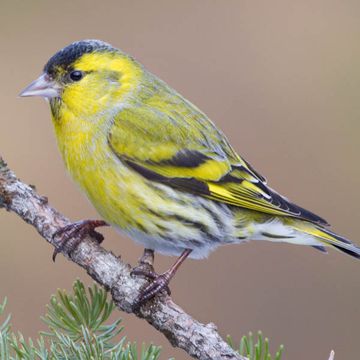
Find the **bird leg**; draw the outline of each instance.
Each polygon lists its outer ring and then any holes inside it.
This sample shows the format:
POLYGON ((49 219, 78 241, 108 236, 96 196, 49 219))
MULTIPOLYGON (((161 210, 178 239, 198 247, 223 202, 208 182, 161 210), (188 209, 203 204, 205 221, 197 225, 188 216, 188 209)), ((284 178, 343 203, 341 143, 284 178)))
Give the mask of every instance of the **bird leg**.
POLYGON ((80 220, 82 221, 75 222, 65 226, 58 230, 53 234, 52 239, 59 238, 59 245, 54 250, 52 258, 54 262, 58 253, 65 251, 69 253, 75 249, 87 235, 93 238, 100 244, 104 240, 104 236, 100 233, 94 230, 95 228, 103 226, 110 226, 105 221, 101 220, 80 220))
MULTIPOLYGON (((143 276, 151 280, 152 280, 156 279, 158 275, 154 270, 153 263, 154 265, 154 250, 145 248, 142 257, 138 260, 138 265, 131 270, 131 275, 135 275, 136 276, 138 275, 143 276)), ((170 295, 170 290, 167 286, 166 292, 170 295)))
POLYGON ((151 274, 155 274, 153 265, 154 263, 154 250, 145 248, 142 256, 139 260, 137 266, 132 269, 131 274, 134 275, 143 275, 146 277, 153 279, 153 275, 151 274))
MULTIPOLYGON (((186 248, 180 256, 172 266, 171 268, 162 274, 158 275, 153 270, 145 271, 138 267, 134 269, 131 273, 134 275, 142 275, 152 280, 152 282, 146 287, 141 292, 134 304, 134 309, 138 308, 147 301, 152 298, 160 292, 165 289, 170 296, 170 290, 168 286, 171 280, 174 276, 180 266, 188 256, 192 250, 186 248)), ((144 256, 147 249, 145 249, 144 256)), ((143 258, 139 261, 141 262, 143 258)))
POLYGON ((154 250, 145 248, 142 256, 139 260, 139 266, 147 267, 153 270, 154 258, 154 250))

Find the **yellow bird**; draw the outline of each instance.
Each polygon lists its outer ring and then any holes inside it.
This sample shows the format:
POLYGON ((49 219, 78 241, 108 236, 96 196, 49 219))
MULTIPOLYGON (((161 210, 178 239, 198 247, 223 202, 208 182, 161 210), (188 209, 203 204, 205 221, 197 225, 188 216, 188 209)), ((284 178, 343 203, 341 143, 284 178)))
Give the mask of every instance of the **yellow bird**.
POLYGON ((65 243, 72 237, 92 233, 101 241, 102 235, 93 230, 99 226, 110 224, 148 249, 167 255, 180 256, 174 266, 161 275, 147 274, 154 280, 143 292, 139 300, 139 305, 166 287, 185 257, 201 259, 221 245, 240 243, 249 240, 263 240, 308 245, 325 252, 325 246, 330 246, 355 257, 360 258, 360 249, 344 238, 329 231, 326 220, 291 202, 268 186, 265 179, 245 160, 237 154, 221 131, 217 129, 204 113, 161 80, 147 70, 132 57, 104 42, 97 40, 85 40, 73 43, 56 53, 45 65, 42 75, 25 89, 20 96, 42 96, 49 101, 58 144, 67 169, 105 221, 84 220, 65 228, 55 236, 61 236, 63 245, 57 251, 63 251, 65 243))

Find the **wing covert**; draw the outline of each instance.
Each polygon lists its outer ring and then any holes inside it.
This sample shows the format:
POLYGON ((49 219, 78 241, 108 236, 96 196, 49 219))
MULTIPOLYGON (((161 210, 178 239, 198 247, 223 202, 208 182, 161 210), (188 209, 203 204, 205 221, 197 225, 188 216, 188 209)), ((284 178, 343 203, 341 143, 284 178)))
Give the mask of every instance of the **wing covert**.
POLYGON ((170 104, 170 111, 167 107, 160 109, 141 107, 129 109, 124 109, 117 115, 109 132, 108 139, 109 146, 121 161, 148 180, 166 184, 172 187, 217 201, 231 205, 274 215, 295 217, 323 225, 328 224, 325 220, 314 214, 292 203, 266 185, 266 180, 233 150, 225 137, 211 122, 206 116, 186 102, 187 113, 184 114, 184 107, 181 111, 173 111, 174 103, 170 104))

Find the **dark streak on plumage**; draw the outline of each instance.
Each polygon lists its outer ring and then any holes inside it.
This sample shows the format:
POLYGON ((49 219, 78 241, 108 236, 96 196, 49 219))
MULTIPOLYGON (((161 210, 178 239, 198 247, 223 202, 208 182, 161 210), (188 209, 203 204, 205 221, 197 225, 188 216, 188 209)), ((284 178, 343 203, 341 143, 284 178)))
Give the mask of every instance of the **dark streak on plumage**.
POLYGON ((206 155, 201 153, 197 151, 190 150, 184 149, 186 150, 180 151, 174 156, 174 157, 157 162, 157 164, 164 165, 181 167, 192 168, 199 166, 204 163, 209 159, 206 155))
POLYGON ((59 97, 55 97, 50 99, 50 107, 53 119, 59 119, 59 113, 62 102, 61 98, 59 97))
POLYGON ((261 232, 262 235, 269 238, 279 239, 283 239, 294 238, 294 236, 277 235, 266 232, 261 232))
POLYGON ((248 168, 249 168, 252 173, 263 182, 266 183, 266 178, 264 177, 254 169, 254 167, 244 159, 243 160, 248 168))
POLYGON ((321 245, 312 245, 313 248, 324 253, 327 253, 327 251, 325 247, 321 245))
POLYGON ((217 226, 222 226, 223 224, 223 222, 219 215, 210 208, 210 206, 208 206, 205 204, 203 204, 203 206, 206 210, 209 215, 210 215, 214 222, 217 226))
POLYGON ((294 215, 294 216, 304 220, 310 221, 310 222, 322 225, 329 225, 327 221, 312 212, 301 207, 291 202, 282 196, 268 188, 268 193, 270 194, 271 198, 270 202, 274 205, 294 215))
POLYGON ((207 195, 211 195, 208 186, 204 183, 193 178, 170 178, 163 176, 140 165, 130 160, 125 159, 121 158, 127 165, 147 179, 152 181, 156 181, 172 187, 178 188, 180 190, 186 190, 196 194, 207 195))
MULTIPOLYGON (((166 216, 169 220, 173 219, 179 222, 188 226, 191 226, 199 230, 208 237, 214 242, 218 242, 221 240, 211 235, 211 233, 207 227, 202 223, 197 221, 186 218, 177 214, 167 214, 166 216)), ((193 240, 191 241, 195 241, 197 240, 193 240)), ((199 243, 199 245, 201 244, 203 243, 199 243)))
MULTIPOLYGON (((170 223, 171 225, 173 220, 177 221, 182 224, 193 227, 199 230, 214 242, 218 242, 221 240, 216 237, 212 236, 209 230, 203 223, 189 219, 180 215, 176 214, 162 213, 160 214, 149 208, 146 208, 146 211, 157 217, 160 216, 170 223)), ((188 241, 195 246, 203 246, 204 243, 195 239, 188 241)), ((161 225, 157 224, 155 225, 161 230, 168 230, 161 225)), ((212 216, 215 214, 206 208, 212 216)), ((218 225, 222 225, 219 222, 218 225)))
POLYGON ((188 243, 192 245, 195 248, 200 248, 204 246, 204 242, 202 242, 198 240, 197 240, 192 239, 188 240, 188 243))
POLYGON ((139 221, 135 220, 135 225, 137 229, 144 233, 148 232, 147 231, 147 230, 139 221))
POLYGON ((320 229, 320 230, 325 233, 332 237, 333 237, 342 242, 348 244, 353 244, 349 240, 339 235, 327 230, 323 228, 320 229))
MULTIPOLYGON (((259 181, 253 184, 256 186, 266 194, 270 197, 269 202, 280 209, 284 210, 295 216, 308 221, 318 224, 324 225, 328 225, 327 221, 315 214, 291 202, 287 199, 277 193, 270 188, 262 181, 259 181)), ((219 182, 225 183, 232 182, 236 183, 240 183, 245 180, 234 176, 230 172, 220 179, 219 182)), ((242 166, 238 166, 240 171, 245 171, 250 174, 251 174, 247 169, 242 166)), ((260 175, 256 173, 260 180, 264 179, 260 175)), ((258 197, 263 197, 259 192, 258 197)), ((251 171, 256 172, 252 168, 251 171)), ((254 192, 254 197, 256 194, 254 192)))
POLYGON ((171 219, 178 221, 183 224, 189 225, 198 229, 202 232, 206 234, 208 233, 208 229, 206 227, 203 223, 193 220, 177 214, 168 214, 167 213, 166 218, 171 219))
POLYGON ((334 244, 332 244, 334 247, 340 251, 352 256, 356 258, 360 259, 360 254, 356 252, 345 248, 334 244))
POLYGON ((241 184, 244 180, 244 179, 233 176, 231 173, 229 173, 224 176, 217 182, 222 183, 234 183, 241 184))

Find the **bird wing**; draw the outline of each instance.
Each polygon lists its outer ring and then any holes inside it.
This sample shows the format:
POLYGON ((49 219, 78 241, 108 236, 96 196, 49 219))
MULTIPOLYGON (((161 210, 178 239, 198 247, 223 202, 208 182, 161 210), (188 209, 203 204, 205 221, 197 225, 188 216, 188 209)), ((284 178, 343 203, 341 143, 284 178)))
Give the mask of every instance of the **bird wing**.
POLYGON ((140 106, 123 109, 114 119, 108 135, 108 142, 110 147, 119 159, 129 167, 149 180, 165 184, 171 187, 205 197, 223 203, 268 214, 295 217, 323 225, 328 223, 318 216, 294 204, 267 186, 264 178, 232 149, 226 138, 207 117, 191 104, 183 100, 185 107, 175 103, 170 106, 160 110, 151 106, 140 106), (176 110, 167 110, 169 108, 176 110))

